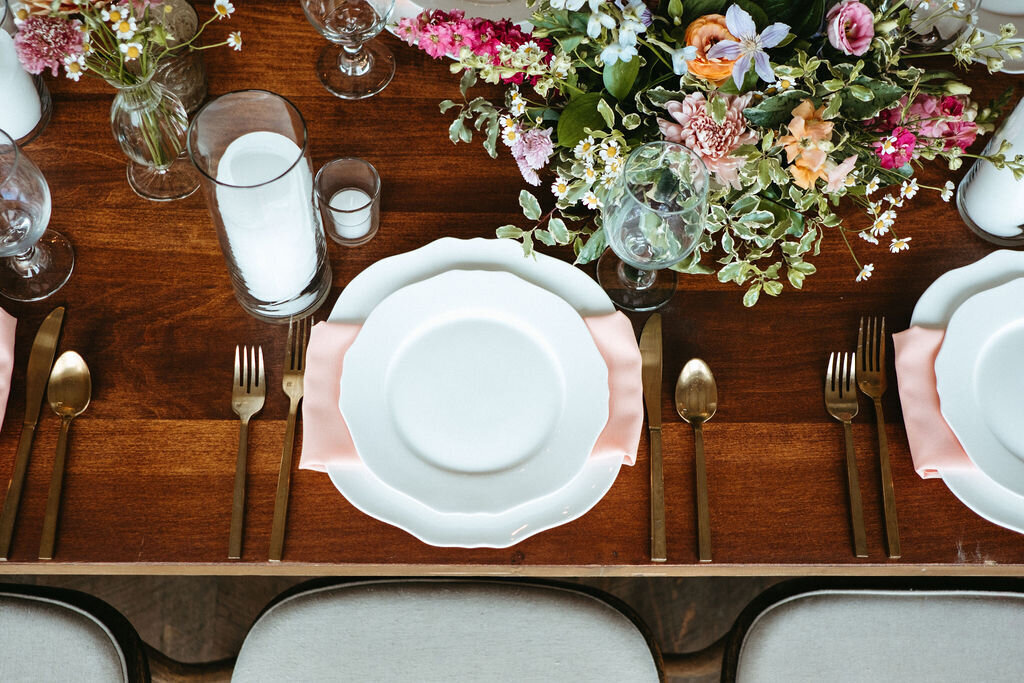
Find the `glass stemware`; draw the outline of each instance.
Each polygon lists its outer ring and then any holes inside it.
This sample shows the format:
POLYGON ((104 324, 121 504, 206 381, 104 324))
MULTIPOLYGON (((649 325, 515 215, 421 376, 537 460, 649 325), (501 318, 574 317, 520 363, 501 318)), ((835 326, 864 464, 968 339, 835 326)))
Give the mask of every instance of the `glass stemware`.
POLYGON ((73 249, 67 239, 55 231, 47 229, 51 211, 51 199, 48 186, 41 172, 4 131, 0 130, 0 258, 0 294, 16 301, 33 301, 46 298, 61 288, 70 277, 74 263, 73 249))
POLYGON ((318 77, 329 92, 343 99, 363 99, 377 94, 389 84, 395 72, 395 61, 391 52, 378 41, 372 41, 386 25, 394 6, 395 0, 300 0, 308 21, 330 42, 320 52, 317 64, 318 77))
POLYGON ((637 147, 625 161, 622 173, 609 192, 603 213, 603 227, 611 252, 606 251, 599 261, 597 270, 598 280, 615 304, 624 309, 634 311, 653 310, 667 303, 674 293, 677 279, 676 272, 662 270, 682 261, 696 247, 705 226, 709 177, 707 169, 699 157, 682 144, 657 140, 637 147))

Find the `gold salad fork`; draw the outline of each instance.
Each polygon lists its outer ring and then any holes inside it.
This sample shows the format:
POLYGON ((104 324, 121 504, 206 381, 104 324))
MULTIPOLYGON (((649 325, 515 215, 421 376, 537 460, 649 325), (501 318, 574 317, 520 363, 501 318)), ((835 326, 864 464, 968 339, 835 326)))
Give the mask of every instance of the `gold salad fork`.
POLYGON ((264 407, 266 393, 265 370, 262 347, 241 346, 235 346, 234 377, 232 393, 232 409, 240 419, 239 443, 237 456, 228 553, 229 559, 240 559, 242 543, 245 503, 246 469, 248 442, 248 427, 250 418, 264 407))
POLYGON ((269 560, 274 561, 281 561, 282 557, 289 496, 295 429, 298 406, 303 396, 304 384, 305 353, 311 326, 311 317, 296 321, 290 320, 289 325, 283 381, 283 391, 290 398, 290 403, 276 495, 272 527, 269 560))
POLYGON ((888 554, 889 558, 899 558, 901 554, 898 524, 884 417, 881 398, 886 389, 886 357, 885 318, 874 317, 866 319, 862 317, 860 321, 857 349, 858 364, 857 373, 857 383, 862 392, 873 400, 878 432, 880 467, 888 554))
POLYGON ((856 390, 856 354, 842 353, 830 353, 825 384, 825 401, 829 414, 844 424, 847 474, 855 553, 856 557, 867 557, 862 505, 853 439, 851 422, 858 412, 858 406, 856 390))

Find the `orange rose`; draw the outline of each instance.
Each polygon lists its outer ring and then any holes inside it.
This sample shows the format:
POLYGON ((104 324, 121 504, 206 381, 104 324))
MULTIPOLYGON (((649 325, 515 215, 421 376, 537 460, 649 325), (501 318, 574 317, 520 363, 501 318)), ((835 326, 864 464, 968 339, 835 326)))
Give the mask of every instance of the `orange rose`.
POLYGON ((724 16, 719 14, 709 14, 695 20, 687 28, 685 34, 685 43, 696 48, 696 57, 688 62, 689 71, 718 85, 722 84, 731 77, 734 60, 722 59, 711 59, 707 57, 707 53, 714 45, 723 40, 737 40, 728 30, 724 16))

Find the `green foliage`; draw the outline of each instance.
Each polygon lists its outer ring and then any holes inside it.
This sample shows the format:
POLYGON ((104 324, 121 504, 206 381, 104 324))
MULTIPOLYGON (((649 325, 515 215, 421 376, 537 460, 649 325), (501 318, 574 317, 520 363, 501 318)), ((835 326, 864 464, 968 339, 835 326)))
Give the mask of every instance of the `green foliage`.
POLYGON ((602 73, 604 87, 612 96, 621 101, 629 97, 640 70, 640 57, 635 57, 627 62, 619 60, 611 64, 606 64, 602 73))
POLYGON ((557 126, 557 133, 558 143, 564 147, 573 147, 587 135, 586 129, 598 130, 604 125, 604 119, 598 110, 598 104, 601 100, 600 93, 590 92, 574 98, 567 104, 560 117, 557 126))
POLYGON ((810 97, 810 93, 803 90, 792 90, 767 98, 757 105, 744 109, 744 115, 751 124, 758 127, 775 129, 788 122, 792 119, 792 110, 799 106, 801 101, 810 97))

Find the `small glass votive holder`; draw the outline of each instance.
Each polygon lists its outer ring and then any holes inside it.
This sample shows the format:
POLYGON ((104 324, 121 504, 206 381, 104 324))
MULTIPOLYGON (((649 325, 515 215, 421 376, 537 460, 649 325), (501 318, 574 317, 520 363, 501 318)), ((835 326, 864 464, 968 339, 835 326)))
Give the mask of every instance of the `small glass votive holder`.
POLYGON ((326 163, 317 173, 314 184, 316 197, 325 230, 334 241, 345 246, 353 247, 367 243, 375 236, 379 227, 381 181, 375 167, 367 161, 357 158, 339 158, 326 163))

